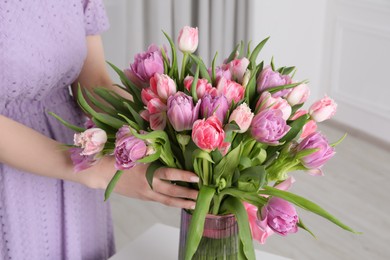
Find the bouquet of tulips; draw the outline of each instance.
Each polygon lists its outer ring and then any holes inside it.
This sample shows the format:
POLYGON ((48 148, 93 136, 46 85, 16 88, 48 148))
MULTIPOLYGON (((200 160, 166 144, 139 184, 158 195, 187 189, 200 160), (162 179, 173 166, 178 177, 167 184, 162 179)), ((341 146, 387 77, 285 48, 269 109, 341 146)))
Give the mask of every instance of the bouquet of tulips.
POLYGON ((200 179, 198 184, 186 184, 200 190, 187 236, 186 259, 191 259, 197 248, 202 235, 206 214, 222 215, 231 213, 235 215, 239 226, 240 259, 254 259, 252 238, 264 243, 266 237, 274 232, 283 235, 296 232, 300 228, 308 230, 297 215, 294 205, 318 214, 346 230, 354 232, 322 208, 307 199, 286 191, 294 181, 288 174, 293 171, 302 170, 314 175, 322 175, 321 167, 335 154, 335 146, 338 142, 330 144, 324 135, 317 131, 317 123, 333 117, 337 105, 328 96, 314 103, 306 111, 302 108, 309 95, 309 88, 305 81, 297 81, 293 79, 295 67, 275 67, 273 60, 268 66, 264 61, 257 63, 257 56, 269 38, 264 40, 252 49, 240 42, 222 64, 216 64, 216 55, 208 68, 200 57, 195 54, 198 44, 198 29, 185 26, 180 32, 177 42, 178 48, 183 54, 182 65, 178 65, 176 46, 170 37, 165 34, 171 48, 150 46, 147 51, 136 55, 129 68, 122 70, 110 64, 120 77, 123 86, 116 85, 131 94, 132 101, 104 88, 97 89, 95 94, 107 103, 102 103, 90 93, 79 89, 78 100, 80 105, 92 118, 88 130, 70 125, 55 115, 66 125, 77 131, 71 151, 75 169, 79 171, 91 165, 103 156, 115 156, 117 172, 108 186, 106 192, 106 199, 123 171, 142 163, 148 163, 147 178, 151 187, 154 171, 160 167, 172 167, 196 172, 200 179), (95 111, 88 103, 94 104, 101 112, 95 111))

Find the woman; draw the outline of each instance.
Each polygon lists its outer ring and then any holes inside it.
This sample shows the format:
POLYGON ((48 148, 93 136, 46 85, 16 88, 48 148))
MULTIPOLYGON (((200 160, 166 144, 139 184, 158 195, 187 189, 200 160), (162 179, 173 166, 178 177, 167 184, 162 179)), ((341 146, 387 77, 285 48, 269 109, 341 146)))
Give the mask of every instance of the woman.
MULTIPOLYGON (((68 86, 80 84, 89 90, 96 86, 112 86, 106 69, 100 33, 108 28, 108 22, 101 0, 56 0, 20 1, 3 0, 0 4, 0 164, 0 259, 106 259, 113 254, 114 248, 112 227, 109 205, 103 202, 103 191, 115 172, 113 159, 107 157, 92 167, 77 174, 73 172, 73 167, 68 152, 61 148, 61 143, 72 143, 74 134, 46 112, 51 111, 76 125, 82 125, 84 116, 69 94, 68 86)), ((146 165, 140 165, 124 173, 114 191, 129 197, 155 201, 175 207, 190 208, 195 207, 196 191, 172 185, 164 180, 198 181, 194 173, 170 169, 162 169, 157 171, 153 182, 155 190, 150 190, 145 177, 146 165)))

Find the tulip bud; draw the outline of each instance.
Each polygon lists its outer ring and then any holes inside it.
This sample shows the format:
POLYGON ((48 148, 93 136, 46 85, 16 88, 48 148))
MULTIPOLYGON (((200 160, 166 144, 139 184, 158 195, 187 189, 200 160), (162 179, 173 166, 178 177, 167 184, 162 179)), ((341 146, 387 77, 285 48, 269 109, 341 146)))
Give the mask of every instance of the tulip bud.
POLYGON ((326 95, 324 98, 314 103, 309 109, 309 114, 314 121, 319 122, 329 119, 336 113, 337 105, 334 101, 334 100, 330 98, 326 95))
POLYGON ((193 28, 188 26, 184 26, 186 27, 182 28, 179 34, 178 39, 178 49, 184 53, 194 53, 196 50, 198 46, 198 28, 193 28))

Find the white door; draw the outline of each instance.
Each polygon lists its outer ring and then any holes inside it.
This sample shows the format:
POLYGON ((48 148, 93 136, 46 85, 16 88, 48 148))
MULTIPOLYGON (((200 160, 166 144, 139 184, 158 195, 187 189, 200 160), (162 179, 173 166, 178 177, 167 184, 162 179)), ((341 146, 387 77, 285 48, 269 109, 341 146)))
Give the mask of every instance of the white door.
POLYGON ((390 21, 390 2, 385 0, 334 0, 328 2, 325 33, 324 67, 322 80, 326 85, 325 91, 336 100, 340 107, 334 120, 384 141, 390 144, 390 21))

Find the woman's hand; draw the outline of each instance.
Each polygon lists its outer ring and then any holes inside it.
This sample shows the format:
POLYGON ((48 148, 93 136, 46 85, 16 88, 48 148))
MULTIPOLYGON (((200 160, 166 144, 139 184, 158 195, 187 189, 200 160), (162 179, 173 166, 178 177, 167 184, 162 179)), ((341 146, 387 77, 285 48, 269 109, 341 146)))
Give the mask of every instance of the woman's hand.
MULTIPOLYGON (((182 208, 191 209, 195 209, 195 201, 199 191, 177 185, 170 182, 177 181, 196 183, 200 180, 197 175, 191 172, 170 168, 160 168, 155 172, 152 184, 154 189, 151 189, 147 181, 146 176, 147 164, 140 164, 129 170, 126 170, 121 176, 114 189, 114 192, 129 197, 149 201, 154 201, 168 206, 182 208)), ((101 188, 105 189, 113 175, 111 173, 105 177, 105 180, 100 187, 101 188)), ((114 163, 110 159, 110 163, 113 168, 114 163)), ((94 178, 94 176, 90 176, 90 178, 94 178)))

